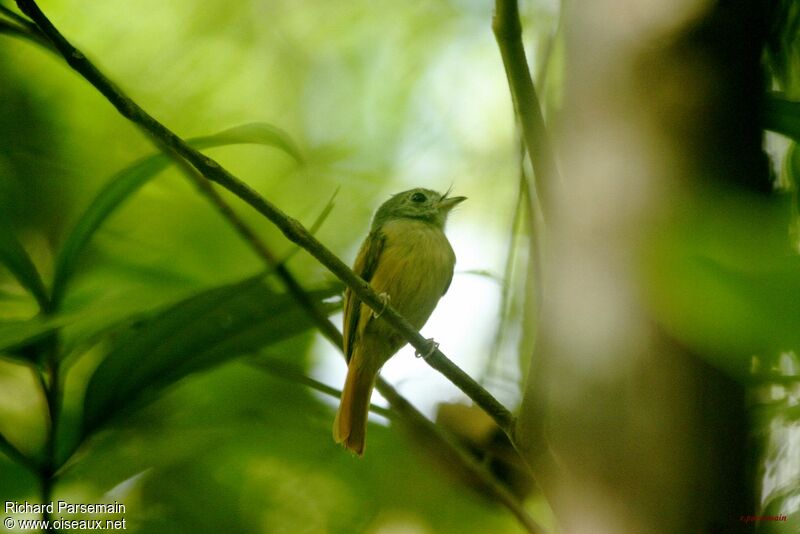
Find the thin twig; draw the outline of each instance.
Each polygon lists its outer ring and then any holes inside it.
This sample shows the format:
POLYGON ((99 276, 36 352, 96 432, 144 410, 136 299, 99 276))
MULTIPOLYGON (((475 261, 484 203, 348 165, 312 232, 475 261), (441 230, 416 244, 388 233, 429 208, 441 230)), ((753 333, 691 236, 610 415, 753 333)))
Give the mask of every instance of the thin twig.
POLYGON ((416 427, 421 427, 427 429, 429 435, 435 437, 437 441, 456 452, 458 458, 470 471, 478 476, 481 484, 512 512, 524 528, 529 532, 535 534, 541 534, 545 532, 544 528, 537 523, 524 508, 518 499, 490 473, 488 472, 487 467, 467 452, 447 433, 440 429, 423 415, 390 385, 386 384, 381 390, 381 394, 391 403, 392 407, 404 415, 403 421, 410 422, 416 427))
MULTIPOLYGON (((405 339, 421 353, 428 353, 431 349, 431 343, 391 306, 387 306, 367 283, 357 275, 335 255, 325 247, 297 221, 286 214, 224 168, 219 163, 189 146, 186 142, 147 113, 95 67, 84 55, 65 39, 41 11, 34 0, 17 0, 18 7, 35 22, 65 59, 69 65, 100 91, 121 114, 144 129, 155 144, 170 155, 184 158, 206 178, 218 183, 246 202, 271 221, 291 241, 301 246, 353 290, 360 300, 375 310, 383 310, 381 319, 392 325, 405 339)), ((458 387, 491 416, 502 429, 513 439, 514 416, 487 391, 446 357, 439 349, 425 360, 458 387)))
POLYGON ((49 49, 54 50, 51 44, 34 23, 11 10, 0 3, 0 13, 5 15, 12 20, 10 21, 0 18, 0 34, 7 34, 27 39, 39 45, 49 49))
MULTIPOLYGON (((342 392, 308 376, 289 365, 284 362, 273 360, 268 361, 252 359, 246 362, 255 368, 273 375, 279 377, 298 383, 337 399, 341 398, 342 392)), ((388 419, 396 419, 396 413, 386 408, 370 403, 369 410, 388 419)))
POLYGON ((32 32, 37 33, 39 32, 38 28, 33 22, 19 14, 14 11, 8 7, 0 3, 0 14, 4 15, 16 23, 28 29, 32 32))
POLYGON ((24 28, 4 19, 0 19, 0 33, 5 33, 20 37, 30 38, 29 32, 27 32, 24 28))
MULTIPOLYGON (((534 181, 528 180, 529 218, 529 248, 531 257, 525 290, 526 296, 535 291, 534 305, 537 315, 537 324, 540 318, 543 298, 541 259, 541 233, 538 227, 538 214, 546 222, 552 217, 554 194, 560 180, 554 155, 548 137, 537 93, 532 80, 522 41, 522 31, 517 0, 495 0, 495 10, 492 26, 505 69, 514 106, 534 173, 534 181)), ((527 414, 527 420, 533 423, 526 433, 528 450, 521 455, 542 488, 554 486, 550 483, 543 484, 541 478, 558 465, 544 438, 544 420, 541 403, 537 403, 535 413, 527 414)), ((535 347, 528 375, 529 379, 538 380, 541 376, 535 368, 540 362, 535 357, 535 347)))
POLYGON ((505 337, 507 321, 505 320, 510 312, 513 269, 517 255, 519 231, 523 209, 527 204, 528 179, 525 172, 525 159, 526 151, 524 142, 520 136, 519 159, 518 190, 514 209, 511 219, 510 235, 503 273, 499 311, 498 324, 490 352, 483 370, 481 383, 485 383, 486 378, 497 371, 500 347, 505 337))
POLYGON ((561 31, 563 19, 563 9, 559 9, 557 22, 552 32, 548 37, 540 63, 536 69, 535 84, 539 88, 538 93, 542 103, 543 115, 547 116, 547 83, 554 53, 561 31))
MULTIPOLYGON (((53 490, 56 482, 57 462, 57 436, 61 405, 60 372, 60 362, 58 358, 58 338, 52 335, 42 345, 44 353, 44 369, 35 370, 45 396, 48 419, 47 434, 43 460, 39 468, 39 476, 41 483, 41 494, 42 502, 46 504, 52 501, 53 490)), ((49 524, 52 519, 50 509, 44 508, 41 517, 49 524)), ((55 532, 54 528, 50 525, 46 527, 47 532, 55 532)))
POLYGON ((303 309, 315 322, 326 337, 341 346, 340 335, 339 331, 289 271, 284 262, 280 262, 271 252, 253 230, 244 222, 227 202, 218 193, 211 182, 205 179, 198 170, 190 165, 182 158, 176 158, 177 164, 183 172, 209 200, 240 236, 269 268, 274 268, 276 274, 282 281, 291 295, 303 309))
POLYGON ((531 76, 521 38, 522 33, 517 0, 496 0, 492 26, 504 65, 515 109, 519 117, 525 141, 533 168, 537 194, 530 194, 531 200, 538 196, 541 202, 543 214, 548 220, 552 206, 552 191, 559 179, 555 158, 550 145, 538 97, 531 76))

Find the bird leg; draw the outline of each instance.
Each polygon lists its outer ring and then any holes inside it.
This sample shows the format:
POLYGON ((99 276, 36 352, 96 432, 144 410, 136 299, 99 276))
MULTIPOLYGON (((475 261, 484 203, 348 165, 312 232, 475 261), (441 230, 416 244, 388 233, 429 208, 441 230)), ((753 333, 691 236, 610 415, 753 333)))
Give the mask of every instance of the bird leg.
POLYGON ((439 346, 439 343, 435 342, 434 338, 428 338, 427 340, 430 344, 428 349, 423 353, 419 351, 415 351, 415 357, 420 358, 427 359, 435 353, 439 346))
POLYGON ((384 304, 381 310, 377 312, 374 309, 372 313, 374 318, 380 317, 385 310, 390 300, 390 295, 385 292, 383 292, 378 295, 379 300, 384 304))

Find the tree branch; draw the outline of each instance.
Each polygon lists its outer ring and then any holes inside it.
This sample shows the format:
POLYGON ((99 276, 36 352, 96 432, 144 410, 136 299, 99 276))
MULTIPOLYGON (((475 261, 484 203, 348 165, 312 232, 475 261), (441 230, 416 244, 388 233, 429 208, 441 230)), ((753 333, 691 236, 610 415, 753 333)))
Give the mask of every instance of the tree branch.
POLYGON ((38 33, 38 27, 28 19, 15 12, 8 7, 0 3, 0 15, 4 15, 10 19, 14 22, 22 26, 35 33, 38 33))
POLYGON ((26 39, 34 43, 54 51, 50 42, 39 30, 37 26, 29 20, 14 12, 4 5, 0 4, 0 15, 6 15, 11 21, 0 18, 0 34, 6 34, 26 39))
POLYGON ((533 169, 537 194, 530 195, 531 203, 538 196, 542 205, 543 216, 548 220, 552 206, 552 190, 559 181, 559 177, 555 158, 548 137, 537 93, 530 73, 522 40, 522 31, 517 0, 496 0, 492 27, 504 65, 514 106, 522 127, 523 135, 533 169))
MULTIPOLYGON (((381 319, 392 325, 413 346, 421 353, 429 352, 432 345, 409 322, 381 300, 371 287, 336 256, 324 246, 297 221, 286 214, 224 168, 216 161, 192 148, 182 139, 151 116, 125 94, 87 59, 84 54, 67 41, 41 11, 34 0, 16 0, 20 9, 34 21, 72 68, 80 74, 108 99, 121 114, 142 128, 156 145, 169 154, 186 160, 206 178, 221 185, 243 200, 272 222, 288 239, 305 249, 336 276, 351 288, 362 301, 375 310, 382 310, 381 319)), ((436 349, 426 361, 457 386, 492 417, 501 429, 513 439, 514 416, 502 404, 445 356, 440 350, 436 349)))

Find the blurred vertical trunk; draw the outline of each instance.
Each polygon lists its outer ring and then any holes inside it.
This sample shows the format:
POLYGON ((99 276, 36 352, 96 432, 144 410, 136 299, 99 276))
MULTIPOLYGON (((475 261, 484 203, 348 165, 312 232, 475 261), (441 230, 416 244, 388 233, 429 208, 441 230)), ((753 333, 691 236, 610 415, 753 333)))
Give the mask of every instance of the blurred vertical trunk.
POLYGON ((640 0, 629 2, 599 0, 590 2, 566 2, 564 9, 567 53, 565 107, 558 126, 562 176, 553 217, 548 226, 541 333, 518 424, 518 438, 565 532, 734 532, 748 529, 738 518, 755 511, 744 387, 664 333, 648 309, 640 264, 655 230, 679 214, 684 202, 700 194, 700 186, 720 186, 759 197, 771 191, 767 160, 761 148, 760 103, 763 92, 760 61, 768 3, 761 0, 717 2, 640 0))

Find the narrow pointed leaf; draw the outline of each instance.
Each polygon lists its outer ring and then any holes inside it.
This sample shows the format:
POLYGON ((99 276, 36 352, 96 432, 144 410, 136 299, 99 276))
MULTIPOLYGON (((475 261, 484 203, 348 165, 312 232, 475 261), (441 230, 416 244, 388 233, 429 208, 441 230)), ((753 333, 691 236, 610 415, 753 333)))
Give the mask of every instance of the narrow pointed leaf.
MULTIPOLYGON (((84 431, 89 434, 122 410, 151 400, 163 389, 189 374, 218 364, 237 356, 289 338, 314 326, 291 296, 273 291, 259 279, 249 279, 242 282, 209 290, 184 300, 119 336, 89 382, 84 402, 84 431)), ((318 302, 337 293, 337 287, 314 292, 310 296, 318 302)))
POLYGON ((0 322, 0 352, 16 359, 30 361, 23 353, 22 349, 33 344, 42 339, 55 330, 73 321, 75 317, 58 316, 49 318, 37 317, 26 320, 0 322))
MULTIPOLYGON (((68 281, 74 272, 78 257, 95 232, 111 214, 136 192, 171 163, 171 158, 161 153, 157 153, 140 160, 116 174, 99 193, 81 216, 66 239, 57 257, 53 286, 53 301, 57 306, 63 298, 68 281)), ((273 126, 262 123, 253 123, 232 128, 214 135, 194 138, 188 141, 191 146, 201 149, 234 144, 258 144, 275 147, 285 152, 300 163, 302 159, 300 153, 288 134, 273 126)))
MULTIPOLYGON (((337 187, 326 205, 309 228, 310 235, 316 235, 316 234, 332 211, 335 205, 335 199, 340 189, 337 187)), ((290 251, 280 262, 280 263, 285 265, 302 247, 294 246, 290 251)))
POLYGON ((55 329, 52 323, 37 319, 23 321, 7 321, 0 324, 0 353, 9 354, 18 359, 22 359, 12 353, 19 348, 32 343, 42 338, 55 329))
POLYGON ((800 143, 800 102, 791 101, 782 96, 780 93, 770 93, 765 100, 763 116, 764 124, 764 128, 786 136, 800 143))
POLYGON ((47 310, 49 306, 49 299, 43 282, 32 260, 9 226, 5 223, 0 221, 0 263, 10 271, 21 285, 33 295, 42 310, 47 310))

